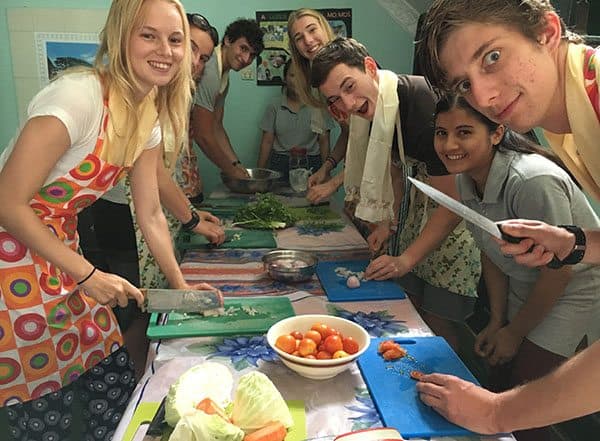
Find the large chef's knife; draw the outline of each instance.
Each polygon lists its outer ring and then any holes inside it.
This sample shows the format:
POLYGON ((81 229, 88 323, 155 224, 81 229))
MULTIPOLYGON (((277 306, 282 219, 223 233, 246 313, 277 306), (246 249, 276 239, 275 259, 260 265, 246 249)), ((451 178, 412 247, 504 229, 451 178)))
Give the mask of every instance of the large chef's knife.
POLYGON ((148 427, 145 435, 142 441, 161 441, 166 426, 165 417, 165 412, 166 396, 161 402, 159 407, 156 412, 148 427))
POLYGON ((145 299, 145 310, 152 312, 166 313, 173 312, 214 313, 219 311, 223 307, 224 303, 222 294, 217 290, 168 289, 141 289, 145 299))
POLYGON ((422 182, 411 177, 408 177, 412 184, 436 202, 473 224, 497 238, 513 243, 518 243, 521 239, 503 233, 499 224, 489 219, 466 206, 440 191, 422 182))

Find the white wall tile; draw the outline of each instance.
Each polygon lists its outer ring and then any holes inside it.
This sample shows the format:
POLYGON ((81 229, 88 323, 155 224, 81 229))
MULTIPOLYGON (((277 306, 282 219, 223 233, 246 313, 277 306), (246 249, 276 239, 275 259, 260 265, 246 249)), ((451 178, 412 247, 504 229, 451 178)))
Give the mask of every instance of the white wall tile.
POLYGON ((16 77, 37 77, 38 75, 34 36, 34 33, 30 31, 14 31, 10 33, 11 54, 13 69, 13 75, 16 77))
POLYGON ((7 8, 7 17, 8 27, 9 31, 31 31, 34 29, 33 18, 32 10, 28 8, 7 8))

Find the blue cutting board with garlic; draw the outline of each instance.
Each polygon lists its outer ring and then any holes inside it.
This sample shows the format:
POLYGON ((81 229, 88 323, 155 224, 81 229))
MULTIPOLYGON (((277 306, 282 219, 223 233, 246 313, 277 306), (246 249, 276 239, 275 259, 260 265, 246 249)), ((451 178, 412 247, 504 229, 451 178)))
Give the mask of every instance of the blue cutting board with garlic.
POLYGON ((367 281, 363 279, 364 272, 369 263, 369 260, 356 260, 354 261, 331 261, 318 263, 316 272, 323 288, 329 300, 333 302, 364 301, 376 300, 405 299, 405 294, 402 288, 396 283, 390 280, 382 281, 367 281), (354 287, 357 278, 359 282, 359 287, 354 287))

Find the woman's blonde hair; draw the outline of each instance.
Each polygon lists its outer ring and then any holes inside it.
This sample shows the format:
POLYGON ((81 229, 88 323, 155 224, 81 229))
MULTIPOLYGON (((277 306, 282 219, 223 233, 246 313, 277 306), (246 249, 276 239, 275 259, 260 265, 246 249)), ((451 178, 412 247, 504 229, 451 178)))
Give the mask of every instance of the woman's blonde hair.
POLYGON ((292 32, 292 27, 296 21, 305 16, 309 16, 315 18, 328 37, 327 43, 334 39, 334 32, 324 16, 316 10, 305 8, 301 8, 290 13, 288 20, 288 31, 289 45, 295 70, 294 85, 299 98, 305 104, 316 107, 322 107, 326 105, 321 96, 311 87, 311 62, 300 53, 295 44, 292 32))
MULTIPOLYGON (((421 33, 422 38, 417 43, 417 52, 418 62, 424 75, 434 88, 441 90, 447 89, 445 70, 441 67, 440 52, 443 46, 454 31, 469 23, 478 23, 502 25, 513 28, 532 41, 537 42, 538 37, 546 25, 546 12, 556 12, 549 0, 434 0, 423 21, 421 33)), ((577 43, 582 42, 581 36, 567 30, 561 18, 561 33, 564 40, 577 43)))
MULTIPOLYGON (((133 71, 129 55, 129 44, 132 34, 143 22, 142 7, 147 0, 113 0, 105 25, 100 35, 100 46, 95 59, 94 67, 102 80, 105 91, 118 98, 124 105, 126 114, 123 123, 116 129, 119 133, 107 133, 108 147, 102 157, 110 162, 128 166, 132 165, 143 147, 139 145, 138 136, 140 109, 140 103, 135 100, 135 92, 140 89, 140 83, 133 71), (112 141, 117 138, 122 139, 125 145, 117 147, 112 141)), ((179 70, 167 85, 154 88, 155 97, 154 102, 161 127, 164 131, 168 130, 173 134, 174 151, 169 153, 176 157, 181 147, 187 140, 187 129, 191 95, 194 86, 191 70, 191 51, 189 26, 184 9, 179 0, 161 0, 173 5, 180 15, 184 34, 183 39, 184 53, 179 70)))

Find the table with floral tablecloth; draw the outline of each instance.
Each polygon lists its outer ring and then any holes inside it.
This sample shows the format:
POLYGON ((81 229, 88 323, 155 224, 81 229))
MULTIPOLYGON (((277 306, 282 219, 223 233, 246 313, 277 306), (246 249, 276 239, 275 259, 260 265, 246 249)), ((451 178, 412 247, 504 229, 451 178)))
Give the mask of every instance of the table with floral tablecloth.
MULTIPOLYGON (((268 344, 264 335, 253 336, 202 337, 162 340, 152 343, 146 375, 140 383, 114 438, 121 439, 138 403, 159 401, 164 397, 170 384, 189 367, 207 360, 218 362, 228 367, 235 378, 253 370, 258 370, 266 374, 275 384, 286 400, 302 400, 305 407, 308 438, 324 437, 366 428, 381 427, 382 423, 356 364, 334 378, 320 381, 303 378, 283 365, 268 344)), ((433 335, 408 299, 360 302, 334 303, 328 301, 316 276, 307 282, 299 284, 286 284, 271 280, 264 272, 261 259, 263 254, 270 250, 187 250, 181 263, 182 272, 189 283, 206 282, 220 289, 226 297, 267 296, 288 296, 296 314, 327 314, 341 317, 357 322, 367 330, 371 337, 408 337, 433 335)), ((276 239, 280 247, 296 244, 316 253, 320 260, 344 260, 369 258, 366 242, 357 240, 352 226, 348 224, 346 234, 288 229, 277 233, 276 239)), ((510 436, 463 437, 462 440, 515 440, 510 436)), ((134 439, 142 440, 144 430, 140 430, 134 439)), ((445 437, 438 440, 450 440, 458 438, 445 437)))

